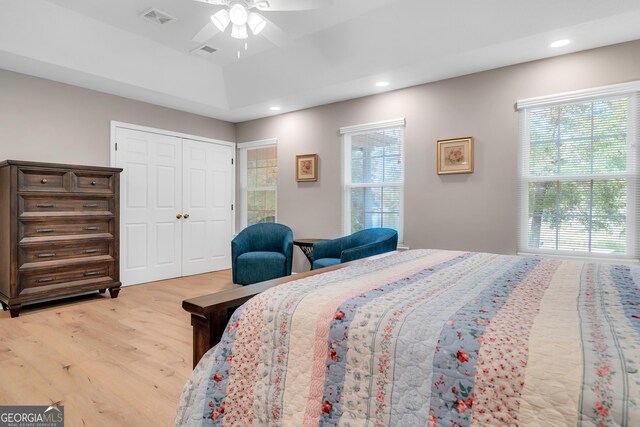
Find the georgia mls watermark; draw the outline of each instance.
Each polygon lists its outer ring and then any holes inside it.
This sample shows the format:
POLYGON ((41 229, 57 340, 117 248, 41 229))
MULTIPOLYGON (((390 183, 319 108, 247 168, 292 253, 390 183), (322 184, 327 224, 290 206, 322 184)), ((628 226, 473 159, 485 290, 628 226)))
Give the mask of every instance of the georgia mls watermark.
POLYGON ((0 427, 64 427, 64 406, 57 404, 53 404, 49 406, 0 406, 0 427))

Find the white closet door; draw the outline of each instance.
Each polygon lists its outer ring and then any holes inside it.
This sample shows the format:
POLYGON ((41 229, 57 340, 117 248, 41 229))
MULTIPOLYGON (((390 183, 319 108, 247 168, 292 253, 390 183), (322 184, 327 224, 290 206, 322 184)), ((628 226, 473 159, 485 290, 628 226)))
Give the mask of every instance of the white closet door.
POLYGON ((123 168, 121 192, 121 279, 124 285, 147 282, 180 276, 182 272, 182 220, 175 216, 182 213, 182 139, 148 132, 117 128, 116 139, 118 146, 116 153, 116 166, 123 168))
POLYGON ((183 139, 183 210, 185 217, 183 224, 183 254, 182 275, 200 274, 205 272, 231 268, 230 242, 232 238, 233 169, 232 160, 234 153, 233 147, 183 139))

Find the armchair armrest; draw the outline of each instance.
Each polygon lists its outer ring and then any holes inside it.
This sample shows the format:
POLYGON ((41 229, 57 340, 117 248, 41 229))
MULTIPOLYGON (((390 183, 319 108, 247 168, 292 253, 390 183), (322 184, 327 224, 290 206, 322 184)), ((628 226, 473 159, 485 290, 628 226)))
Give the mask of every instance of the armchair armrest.
POLYGON ((231 245, 232 271, 232 277, 233 283, 237 283, 237 267, 236 263, 238 257, 244 253, 248 252, 250 249, 250 245, 248 240, 238 235, 232 240, 231 245))
POLYGON ((313 256, 314 260, 326 258, 340 258, 341 253, 349 236, 345 236, 336 239, 318 242, 313 244, 313 256))
POLYGON ((389 240, 384 240, 386 241, 377 242, 344 250, 341 254, 341 262, 347 262, 384 253, 386 252, 390 252, 397 249, 395 247, 391 248, 389 240))
POLYGON ((289 233, 284 240, 283 245, 282 252, 285 256, 286 260, 286 275, 290 275, 292 270, 293 250, 293 238, 292 233, 289 233))

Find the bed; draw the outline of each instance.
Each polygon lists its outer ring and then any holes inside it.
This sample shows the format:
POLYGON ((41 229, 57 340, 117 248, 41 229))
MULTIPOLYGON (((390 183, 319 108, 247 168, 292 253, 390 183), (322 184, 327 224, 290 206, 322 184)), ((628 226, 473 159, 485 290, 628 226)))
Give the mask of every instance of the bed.
POLYGON ((565 426, 640 426, 640 267, 456 251, 413 250, 355 263, 318 274, 292 278, 288 284, 254 285, 256 296, 241 295, 218 304, 207 321, 210 338, 194 335, 194 349, 207 340, 219 342, 202 357, 183 391, 176 419, 176 426, 248 425, 301 426, 456 426, 479 425, 565 426), (210 329, 224 317, 220 312, 231 315, 223 330, 215 332, 210 329), (235 312, 230 306, 245 302, 235 312))

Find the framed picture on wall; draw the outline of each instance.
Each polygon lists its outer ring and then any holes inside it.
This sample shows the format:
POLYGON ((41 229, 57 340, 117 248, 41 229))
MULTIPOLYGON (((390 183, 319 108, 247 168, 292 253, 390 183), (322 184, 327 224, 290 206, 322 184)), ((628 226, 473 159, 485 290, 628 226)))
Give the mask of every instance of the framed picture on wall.
POLYGON ((318 177, 318 154, 308 154, 304 155, 296 155, 296 181, 300 182, 311 181, 317 181, 318 177))
POLYGON ((437 174, 443 174, 472 173, 474 168, 473 161, 473 137, 466 137, 462 138, 458 138, 442 140, 437 140, 437 174))

